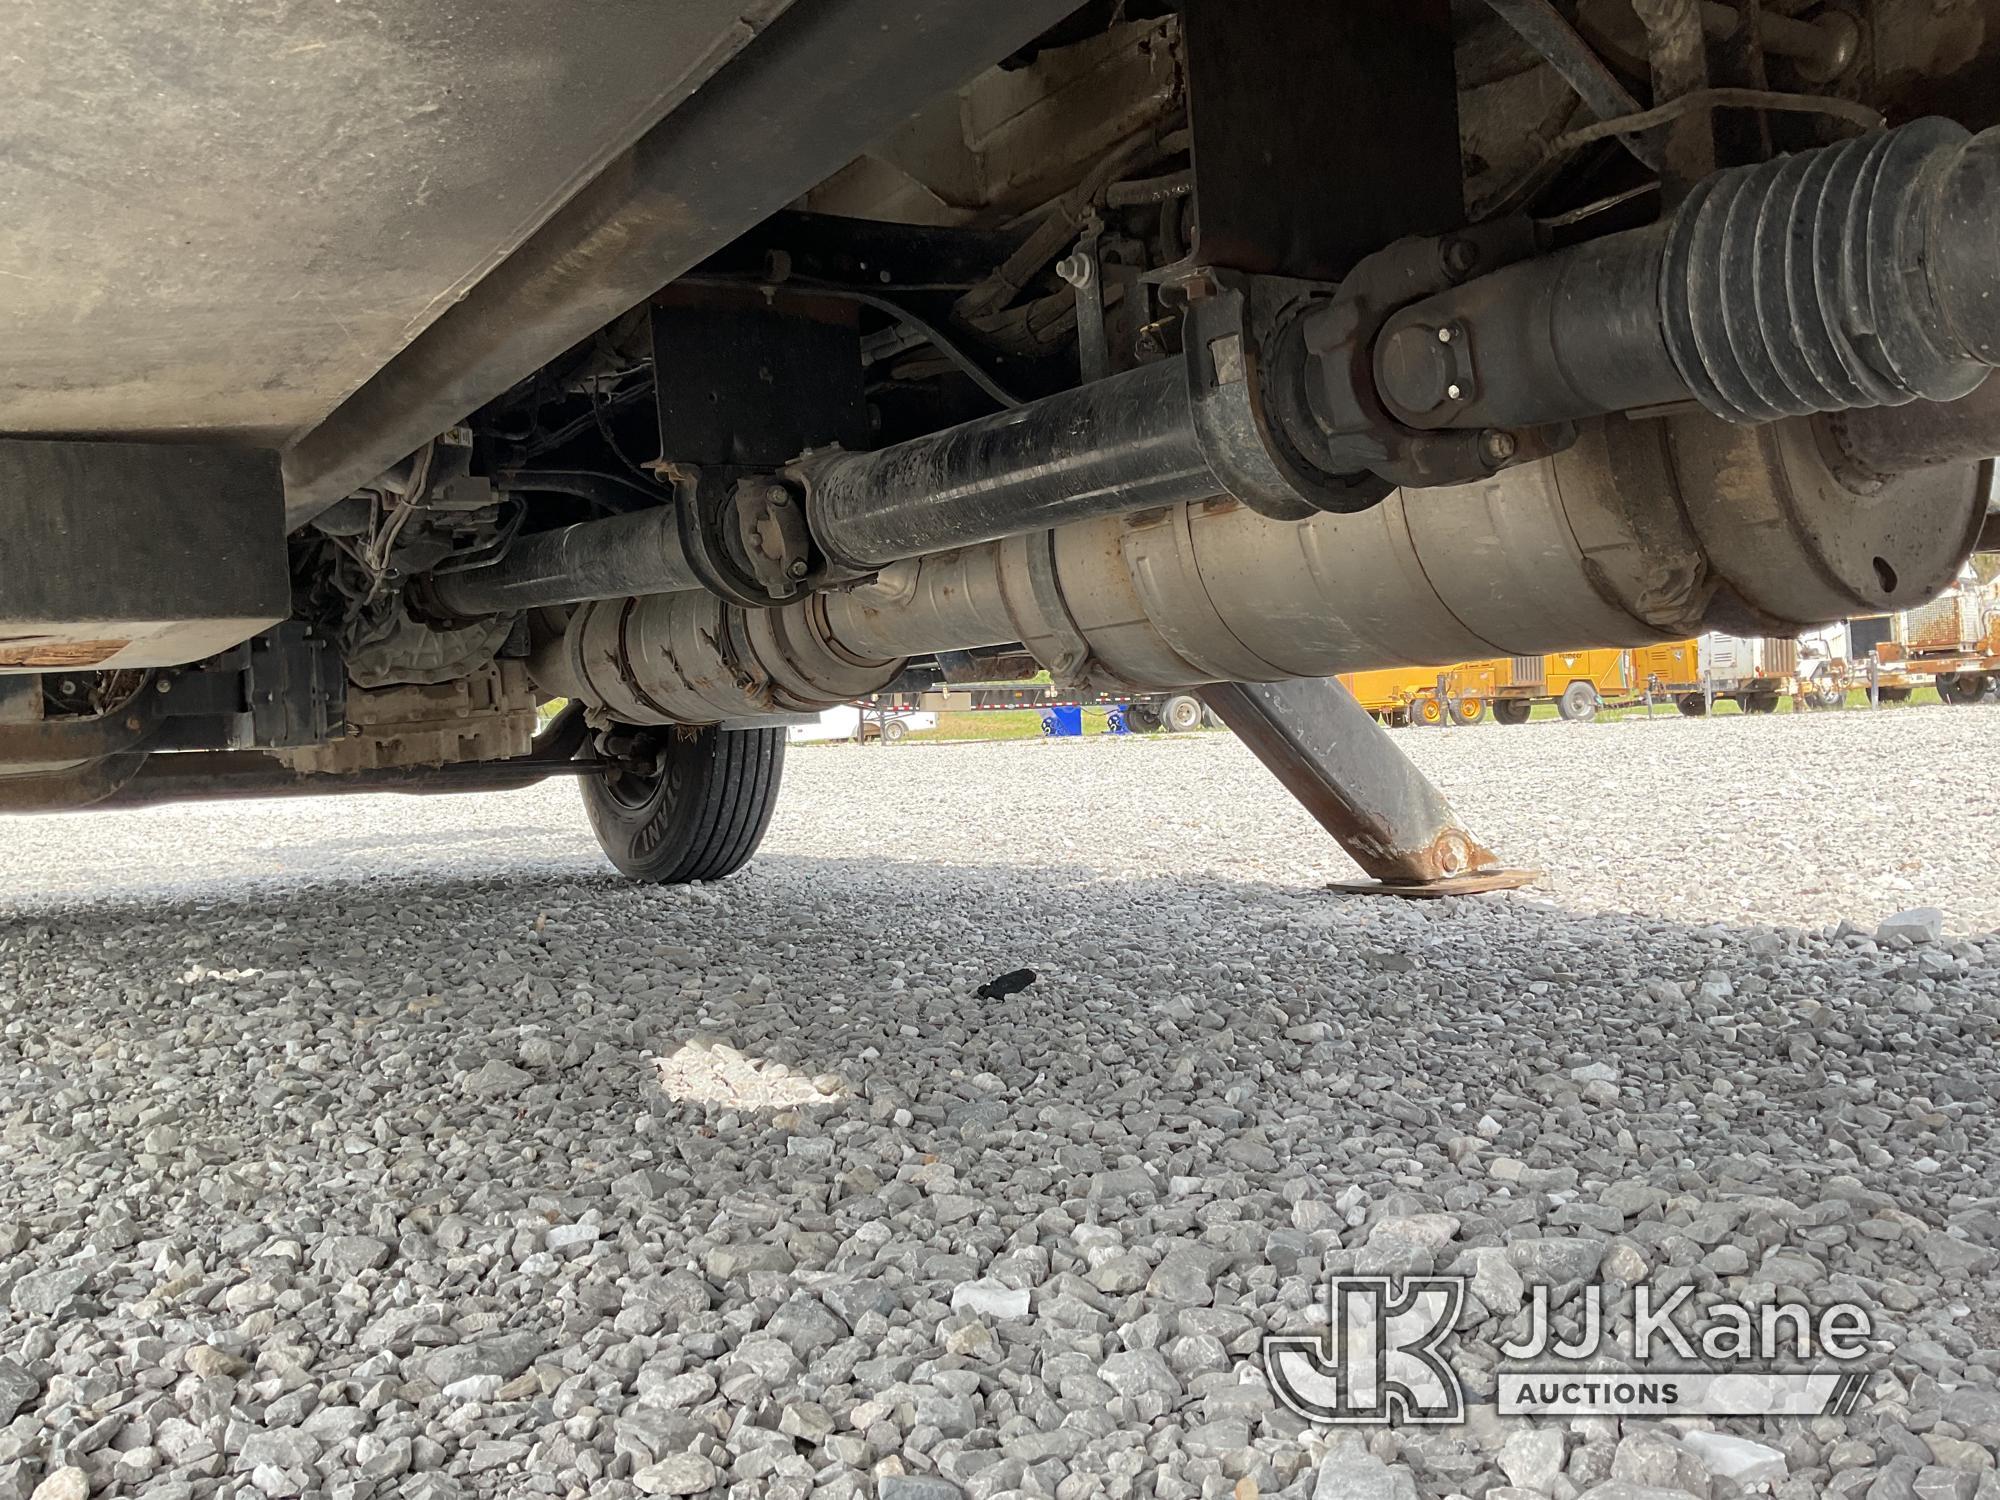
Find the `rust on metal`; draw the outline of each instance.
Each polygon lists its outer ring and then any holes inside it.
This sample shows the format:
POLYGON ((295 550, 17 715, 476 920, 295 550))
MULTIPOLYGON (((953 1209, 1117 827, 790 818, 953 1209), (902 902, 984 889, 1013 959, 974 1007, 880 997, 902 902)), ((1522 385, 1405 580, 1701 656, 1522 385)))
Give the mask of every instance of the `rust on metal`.
POLYGON ((92 668, 133 644, 128 640, 96 640, 70 641, 43 639, 31 644, 0 644, 0 668, 55 670, 92 668))
POLYGON ((1479 894, 1525 887, 1540 879, 1542 871, 1530 869, 1510 868, 1475 871, 1461 875, 1414 882, 1376 881, 1330 882, 1326 889, 1344 894, 1367 895, 1386 895, 1412 899, 1422 899, 1479 894))
POLYGON ((1338 679, 1260 684, 1216 684, 1200 690, 1200 696, 1375 882, 1368 888, 1403 895, 1459 893, 1465 880, 1485 880, 1489 890, 1524 884, 1535 878, 1533 872, 1510 870, 1459 823, 1446 800, 1338 679))
POLYGON ((97 760, 144 749, 157 733, 164 717, 162 699, 156 694, 140 692, 111 712, 94 715, 37 720, 19 723, 0 723, 0 765, 48 765, 97 760))

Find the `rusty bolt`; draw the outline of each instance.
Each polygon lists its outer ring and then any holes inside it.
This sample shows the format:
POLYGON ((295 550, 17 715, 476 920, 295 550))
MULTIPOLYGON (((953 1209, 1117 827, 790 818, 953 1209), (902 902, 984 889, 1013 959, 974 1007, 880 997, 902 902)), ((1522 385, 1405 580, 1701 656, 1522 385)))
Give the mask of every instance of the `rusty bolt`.
POLYGON ((1514 434, 1504 429, 1485 429, 1479 438, 1481 456, 1488 465, 1497 467, 1511 460, 1518 453, 1519 444, 1514 434))
POLYGON ((1462 873, 1471 865, 1471 847, 1469 838, 1461 830, 1448 830, 1438 836, 1431 847, 1432 858, 1441 877, 1450 877, 1462 873))
POLYGON ((793 498, 788 488, 781 484, 774 483, 767 488, 765 498, 770 505, 777 506, 789 505, 793 498))
POLYGON ((158 694, 165 695, 171 692, 172 688, 171 680, 163 678, 157 681, 155 690, 158 694))
POLYGON ((797 559, 790 564, 788 570, 791 576, 798 578, 804 578, 809 571, 809 565, 805 559, 797 559))

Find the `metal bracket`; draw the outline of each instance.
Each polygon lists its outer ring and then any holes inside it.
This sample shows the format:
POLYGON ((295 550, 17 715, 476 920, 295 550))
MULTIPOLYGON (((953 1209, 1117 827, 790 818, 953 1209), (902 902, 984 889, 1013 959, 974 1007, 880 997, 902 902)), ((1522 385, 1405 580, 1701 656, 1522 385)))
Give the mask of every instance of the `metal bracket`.
POLYGON ((739 552, 746 552, 736 484, 739 475, 677 462, 663 462, 655 468, 671 482, 681 551, 703 587, 731 603, 750 609, 767 608, 777 601, 739 552))
POLYGON ((1186 0, 1180 8, 1186 40, 1190 128, 1199 212, 1196 256, 1212 265, 1312 279, 1337 280, 1366 252, 1402 236, 1443 232, 1461 221, 1460 150, 1451 6, 1439 0, 1186 0))
POLYGON ((1113 373, 1105 317, 1103 269, 1099 251, 1102 223, 1092 214, 1087 220, 1071 255, 1056 264, 1057 274, 1074 289, 1080 376, 1086 382, 1102 379, 1113 373))
MULTIPOLYGON (((198 664, 143 674, 137 688, 116 708, 90 715, 28 718, 19 710, 0 726, 0 811, 29 811, 102 802, 132 779, 152 751, 293 747, 323 743, 342 720, 346 678, 338 655, 306 626, 295 620, 198 664), (7 767, 28 767, 26 773, 8 773, 7 767)), ((39 678, 23 679, 38 700, 43 689, 39 678)))
POLYGON ((1053 680, 1063 687, 1079 685, 1089 673, 1091 648, 1072 616, 1063 597, 1054 560, 1054 533, 1036 532, 1008 540, 1003 546, 1020 549, 1032 602, 1036 610, 1041 633, 1037 639, 1025 643, 1047 667, 1053 680))
POLYGON ((1198 694, 1373 880, 1370 884, 1342 883, 1336 889, 1403 896, 1431 896, 1514 888, 1532 883, 1540 872, 1507 868, 1463 827, 1440 792, 1336 679, 1299 679, 1267 684, 1219 683, 1200 689, 1198 694))
POLYGON ((166 717, 163 697, 156 689, 156 680, 149 676, 140 688, 117 709, 92 716, 0 724, 0 765, 45 765, 97 760, 146 748, 158 734, 166 717))
POLYGON ((739 537, 749 573, 761 583, 774 603, 795 597, 811 570, 811 541, 802 502, 783 481, 759 475, 738 480, 734 492, 739 537))

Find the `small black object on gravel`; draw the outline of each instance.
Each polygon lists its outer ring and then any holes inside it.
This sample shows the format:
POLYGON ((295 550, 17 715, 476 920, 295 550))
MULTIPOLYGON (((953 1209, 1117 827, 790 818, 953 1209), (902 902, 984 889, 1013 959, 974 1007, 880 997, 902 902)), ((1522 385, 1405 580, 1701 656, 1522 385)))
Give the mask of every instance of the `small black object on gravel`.
POLYGON ((1039 978, 1038 972, 1032 969, 1023 968, 1000 976, 979 987, 976 992, 977 997, 983 999, 999 999, 1015 994, 1034 984, 1039 978))

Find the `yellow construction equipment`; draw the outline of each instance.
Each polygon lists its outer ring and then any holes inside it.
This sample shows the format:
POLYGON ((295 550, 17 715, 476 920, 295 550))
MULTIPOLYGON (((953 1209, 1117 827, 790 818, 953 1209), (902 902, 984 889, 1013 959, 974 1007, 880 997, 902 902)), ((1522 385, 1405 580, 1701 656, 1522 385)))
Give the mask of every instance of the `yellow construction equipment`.
POLYGON ((1690 691, 1700 695, 1700 657, 1698 641, 1690 639, 1630 650, 1596 649, 1474 661, 1449 669, 1480 685, 1497 721, 1509 725, 1527 723, 1536 702, 1551 702, 1564 720, 1591 720, 1601 708, 1635 702, 1649 695, 1662 702, 1690 691))
POLYGON ((1473 724, 1483 719, 1493 698, 1494 680, 1493 663, 1481 661, 1444 667, 1391 668, 1343 674, 1338 679, 1379 721, 1397 727, 1413 724, 1428 727, 1446 723, 1473 724))
POLYGON ((1632 652, 1613 649, 1596 649, 1523 657, 1499 658, 1476 664, 1493 672, 1493 716, 1504 725, 1526 723, 1536 702, 1553 702, 1559 715, 1567 721, 1591 720, 1606 702, 1623 700, 1644 691, 1645 678, 1633 679, 1632 652))
MULTIPOLYGON (((1536 656, 1481 659, 1446 666, 1385 669, 1346 674, 1340 678, 1371 713, 1390 726, 1478 723, 1490 711, 1500 724, 1526 724, 1536 703, 1550 703, 1563 720, 1586 721, 1604 708, 1671 703, 1684 715, 1700 716, 1716 701, 1732 701, 1744 713, 1770 713, 1784 697, 1811 694, 1812 707, 1840 698, 1838 675, 1801 686, 1799 641, 1792 637, 1750 638, 1713 634, 1638 648, 1577 650, 1536 656)), ((1975 701, 1979 695, 2000 693, 2000 608, 1960 604, 1959 645, 1944 641, 1952 626, 1929 621, 1942 606, 1912 612, 1898 623, 1908 641, 1925 643, 1922 652, 1897 641, 1875 647, 1882 695, 1907 697, 1913 672, 1937 681, 1945 701, 1975 701)))

